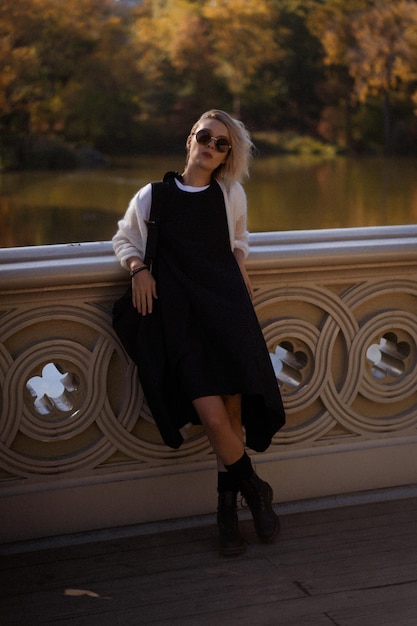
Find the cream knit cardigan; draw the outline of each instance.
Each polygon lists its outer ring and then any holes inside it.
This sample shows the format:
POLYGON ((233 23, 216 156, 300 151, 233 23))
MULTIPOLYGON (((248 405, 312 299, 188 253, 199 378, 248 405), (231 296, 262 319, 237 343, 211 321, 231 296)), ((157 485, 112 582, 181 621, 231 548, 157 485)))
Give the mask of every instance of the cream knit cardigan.
MULTIPOLYGON (((137 192, 130 202, 123 219, 118 222, 118 230, 112 240, 115 253, 123 268, 128 269, 126 262, 130 257, 139 257, 142 261, 145 255, 147 236, 147 229, 146 222, 149 218, 152 198, 151 184, 149 183, 137 192)), ((236 181, 228 191, 222 182, 218 181, 224 195, 231 250, 241 249, 246 257, 249 251, 249 234, 247 230, 247 201, 245 192, 241 184, 236 181)), ((183 190, 197 192, 201 189, 187 187, 176 181, 177 185, 183 190)))

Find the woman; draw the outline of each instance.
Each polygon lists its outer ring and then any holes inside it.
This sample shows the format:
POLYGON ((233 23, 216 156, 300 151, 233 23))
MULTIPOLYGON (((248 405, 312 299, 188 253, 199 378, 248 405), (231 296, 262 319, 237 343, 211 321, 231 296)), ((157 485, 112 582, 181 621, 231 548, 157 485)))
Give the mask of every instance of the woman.
MULTIPOLYGON (((279 529, 279 520, 272 507, 272 489, 254 471, 244 446, 243 426, 246 434, 246 445, 257 451, 263 451, 270 445, 272 436, 285 423, 284 411, 268 351, 251 302, 252 288, 244 263, 248 250, 248 234, 246 226, 246 197, 240 182, 247 174, 253 144, 243 124, 221 110, 212 110, 203 114, 193 127, 186 141, 187 157, 183 174, 169 173, 164 177, 165 189, 158 231, 158 251, 151 271, 144 263, 148 221, 152 202, 152 187, 148 183, 133 198, 113 240, 115 252, 123 267, 130 271, 132 305, 141 323, 158 325, 160 341, 140 346, 133 354, 148 403, 165 442, 176 449, 183 442, 178 430, 187 422, 202 423, 216 455, 218 466, 218 510, 219 550, 222 555, 240 554, 247 548, 238 528, 236 498, 240 490, 251 511, 257 534, 262 542, 272 542, 279 529), (158 350, 158 359, 144 356, 152 350, 158 350), (156 361, 160 370, 150 372, 156 361)), ((142 328, 138 341, 151 334, 142 328)))

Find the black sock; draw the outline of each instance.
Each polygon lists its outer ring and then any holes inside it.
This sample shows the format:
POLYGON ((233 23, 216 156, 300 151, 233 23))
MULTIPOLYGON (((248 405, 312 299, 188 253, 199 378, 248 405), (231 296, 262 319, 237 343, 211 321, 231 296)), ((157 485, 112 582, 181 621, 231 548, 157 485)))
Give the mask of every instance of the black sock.
POLYGON ((232 492, 237 494, 239 490, 238 484, 230 472, 226 471, 218 471, 217 489, 218 493, 232 492))
POLYGON ((250 457, 249 457, 245 451, 240 459, 234 463, 230 465, 225 465, 228 472, 235 481, 239 484, 243 480, 248 480, 252 475, 254 470, 253 469, 250 457))

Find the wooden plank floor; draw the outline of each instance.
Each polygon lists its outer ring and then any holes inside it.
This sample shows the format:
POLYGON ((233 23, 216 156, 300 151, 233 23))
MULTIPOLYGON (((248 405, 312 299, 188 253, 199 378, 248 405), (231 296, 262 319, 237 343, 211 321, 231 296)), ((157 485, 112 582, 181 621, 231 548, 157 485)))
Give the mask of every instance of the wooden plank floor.
POLYGON ((258 544, 249 519, 242 522, 242 529, 248 541, 247 554, 231 558, 221 558, 216 551, 216 527, 212 525, 13 554, 4 550, 0 560, 0 626, 43 626, 54 625, 87 626, 136 626, 140 625, 215 626, 229 625, 248 626, 417 626, 417 497, 405 499, 281 515, 282 532, 275 544, 268 546, 258 544))

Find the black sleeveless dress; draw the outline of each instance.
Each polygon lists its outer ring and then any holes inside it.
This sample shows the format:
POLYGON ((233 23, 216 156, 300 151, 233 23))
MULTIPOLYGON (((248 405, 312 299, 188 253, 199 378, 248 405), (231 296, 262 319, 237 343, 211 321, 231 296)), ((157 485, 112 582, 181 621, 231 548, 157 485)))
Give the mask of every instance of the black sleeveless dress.
POLYGON ((208 188, 198 192, 187 192, 178 187, 173 176, 167 176, 169 187, 162 207, 159 226, 157 258, 153 270, 158 292, 154 313, 143 318, 140 334, 147 333, 149 345, 138 346, 137 362, 140 379, 151 410, 164 440, 170 446, 176 448, 183 442, 179 429, 188 422, 200 423, 191 400, 204 396, 228 394, 242 394, 242 422, 245 428, 247 446, 257 451, 263 451, 270 445, 272 437, 285 422, 284 411, 277 382, 261 329, 239 268, 230 246, 225 204, 222 190, 217 182, 213 181, 208 188), (144 359, 144 351, 154 351, 154 357, 144 359))

